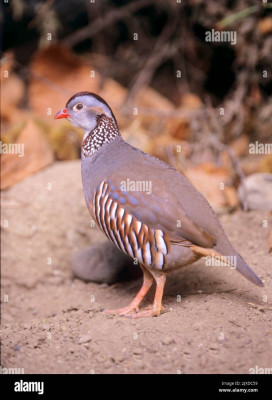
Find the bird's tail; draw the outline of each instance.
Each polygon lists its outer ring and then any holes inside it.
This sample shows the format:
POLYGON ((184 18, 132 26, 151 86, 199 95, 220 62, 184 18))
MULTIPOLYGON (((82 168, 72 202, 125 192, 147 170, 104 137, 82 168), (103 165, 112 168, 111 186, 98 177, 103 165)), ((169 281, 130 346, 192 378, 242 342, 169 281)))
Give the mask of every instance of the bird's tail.
POLYGON ((238 271, 239 272, 250 281, 259 286, 264 286, 262 281, 248 265, 245 261, 241 256, 241 255, 237 253, 237 264, 236 268, 238 271))
POLYGON ((231 256, 230 259, 234 259, 234 264, 233 268, 238 270, 237 271, 239 272, 246 278, 253 283, 259 286, 264 286, 262 281, 249 266, 242 257, 234 248, 222 229, 222 233, 219 238, 218 236, 218 241, 215 247, 219 252, 225 256, 231 256))
POLYGON ((194 245, 190 247, 194 252, 202 256, 206 256, 213 257, 220 260, 226 264, 230 265, 233 269, 237 269, 243 276, 253 283, 259 286, 264 286, 261 280, 249 266, 241 256, 241 255, 234 250, 232 246, 229 242, 224 242, 224 252, 219 250, 217 245, 215 248, 209 249, 194 245))

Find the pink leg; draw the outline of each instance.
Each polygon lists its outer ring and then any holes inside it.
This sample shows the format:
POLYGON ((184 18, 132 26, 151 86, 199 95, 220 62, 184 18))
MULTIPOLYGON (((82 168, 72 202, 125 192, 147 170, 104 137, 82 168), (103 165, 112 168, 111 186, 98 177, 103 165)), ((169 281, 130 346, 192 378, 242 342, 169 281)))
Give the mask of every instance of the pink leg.
POLYGON ((149 317, 158 316, 163 312, 165 311, 162 305, 162 300, 163 292, 166 280, 166 275, 162 273, 155 271, 151 271, 151 272, 153 276, 156 281, 157 286, 156 289, 154 301, 152 308, 150 307, 134 315, 133 314, 133 318, 149 317))
POLYGON ((151 287, 154 281, 154 279, 152 275, 145 267, 140 264, 141 269, 142 267, 143 273, 143 284, 140 290, 136 296, 130 304, 126 307, 114 310, 106 310, 105 313, 113 314, 117 314, 121 315, 130 316, 136 311, 136 313, 139 309, 139 306, 145 296, 151 287))

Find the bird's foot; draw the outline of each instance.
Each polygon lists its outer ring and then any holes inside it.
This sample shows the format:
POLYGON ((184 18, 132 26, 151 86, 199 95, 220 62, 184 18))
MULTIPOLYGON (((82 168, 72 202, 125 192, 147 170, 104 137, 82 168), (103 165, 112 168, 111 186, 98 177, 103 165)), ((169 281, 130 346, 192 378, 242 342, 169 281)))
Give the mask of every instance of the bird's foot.
POLYGON ((127 317, 131 317, 135 314, 134 313, 139 311, 139 310, 138 306, 133 305, 129 305, 129 306, 114 310, 105 310, 105 313, 108 314, 118 315, 127 317))
POLYGON ((119 315, 128 318, 135 318, 149 317, 158 316, 163 313, 167 310, 162 306, 159 307, 149 306, 141 310, 139 310, 138 306, 133 305, 129 305, 129 306, 122 308, 114 310, 105 310, 105 313, 108 314, 119 315))
POLYGON ((132 318, 137 318, 150 317, 156 317, 160 315, 161 314, 166 312, 166 309, 162 306, 157 307, 153 305, 145 308, 142 310, 132 315, 132 318))

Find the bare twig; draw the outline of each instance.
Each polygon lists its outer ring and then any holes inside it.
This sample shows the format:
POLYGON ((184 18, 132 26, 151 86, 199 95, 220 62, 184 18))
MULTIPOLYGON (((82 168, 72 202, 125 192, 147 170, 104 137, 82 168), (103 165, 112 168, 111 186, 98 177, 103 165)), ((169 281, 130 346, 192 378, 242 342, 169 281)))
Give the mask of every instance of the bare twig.
MULTIPOLYGON (((167 42, 161 51, 155 55, 154 56, 152 60, 152 68, 150 64, 150 66, 149 70, 145 77, 146 85, 148 85, 148 81, 152 79, 152 76, 155 69, 161 64, 162 60, 172 58, 176 53, 179 49, 181 45, 180 41, 177 41, 171 45, 170 46, 167 42)), ((163 113, 160 114, 161 111, 154 109, 139 108, 139 110, 146 114, 155 115, 159 115, 159 114, 163 116, 163 113)), ((127 98, 124 102, 124 107, 128 106, 128 108, 130 108, 129 103, 134 98, 130 95, 131 93, 130 91, 127 98)), ((170 116, 170 115, 180 117, 181 115, 178 110, 173 110, 173 112, 166 112, 165 115, 170 116)), ((132 89, 135 94, 138 89, 137 87, 137 90, 132 89)), ((139 86, 140 88, 140 83, 139 86)))
POLYGON ((28 27, 28 28, 32 28, 39 23, 40 23, 41 20, 45 15, 50 7, 54 4, 55 0, 47 0, 45 3, 41 4, 41 5, 36 13, 34 18, 29 22, 28 27))
POLYGON ((138 0, 117 9, 115 9, 107 13, 106 15, 99 17, 88 25, 78 30, 70 35, 64 40, 64 44, 68 46, 68 47, 72 47, 86 39, 90 38, 95 35, 103 29, 109 25, 131 14, 140 9, 153 3, 156 0, 138 0))
POLYGON ((215 136, 213 136, 211 142, 212 145, 217 148, 221 151, 223 150, 227 151, 229 155, 233 165, 240 179, 241 185, 243 186, 245 195, 243 200, 241 200, 244 212, 248 210, 247 194, 247 190, 246 187, 244 183, 245 179, 245 176, 243 171, 240 165, 240 163, 238 159, 235 155, 231 148, 229 146, 218 141, 215 136))
POLYGON ((224 28, 236 22, 249 16, 250 15, 255 13, 263 8, 272 8, 272 4, 270 3, 265 4, 260 4, 252 6, 249 7, 230 15, 227 17, 221 20, 217 25, 220 29, 224 28))
MULTIPOLYGON (((242 185, 244 189, 245 196, 242 202, 242 204, 244 211, 248 211, 247 196, 247 192, 246 187, 244 183, 245 179, 245 176, 238 159, 235 155, 231 148, 227 145, 218 140, 218 137, 214 134, 213 134, 208 141, 212 146, 220 151, 224 150, 227 151, 234 167, 240 179, 242 185)), ((209 109, 209 113, 215 129, 219 134, 219 136, 223 136, 220 133, 221 131, 219 123, 214 110, 213 111, 211 107, 209 109)))
POLYGON ((153 50, 150 55, 147 59, 145 66, 141 69, 136 79, 128 93, 124 102, 125 103, 132 101, 135 97, 136 93, 138 93, 142 87, 148 86, 151 81, 155 71, 160 64, 166 56, 171 54, 175 54, 179 46, 178 47, 175 45, 171 47, 168 42, 169 39, 175 31, 177 26, 178 20, 176 17, 174 21, 170 19, 163 30, 156 42, 153 50))

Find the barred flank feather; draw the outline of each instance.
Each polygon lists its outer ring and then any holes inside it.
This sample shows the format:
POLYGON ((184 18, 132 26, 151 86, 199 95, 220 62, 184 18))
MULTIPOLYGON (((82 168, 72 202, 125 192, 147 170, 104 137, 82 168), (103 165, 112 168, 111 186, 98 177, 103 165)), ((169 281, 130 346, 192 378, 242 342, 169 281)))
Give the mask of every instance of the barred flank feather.
POLYGON ((110 240, 120 249, 130 256, 137 259, 138 261, 146 266, 162 270, 165 267, 170 247, 169 235, 161 230, 152 229, 139 221, 118 204, 118 203, 110 197, 108 182, 102 181, 94 195, 92 206, 97 224, 110 240))

